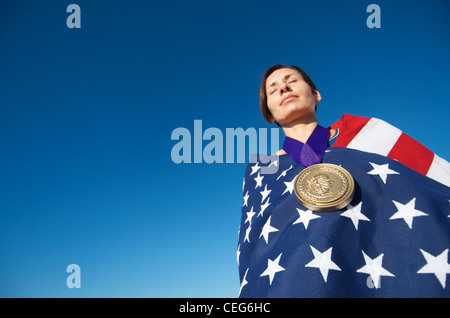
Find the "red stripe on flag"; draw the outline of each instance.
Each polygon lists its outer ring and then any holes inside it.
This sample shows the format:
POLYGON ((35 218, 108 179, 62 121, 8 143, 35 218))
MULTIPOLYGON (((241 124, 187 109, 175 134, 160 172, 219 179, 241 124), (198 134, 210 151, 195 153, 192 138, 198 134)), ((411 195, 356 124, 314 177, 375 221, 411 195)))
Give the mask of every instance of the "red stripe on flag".
POLYGON ((404 133, 403 132, 387 156, 391 158, 395 159, 409 167, 425 175, 426 175, 430 167, 434 157, 434 153, 426 147, 411 137, 404 133))
POLYGON ((339 133, 333 145, 334 146, 342 147, 346 147, 359 132, 367 123, 372 117, 364 117, 347 114, 344 114, 337 122, 330 126, 330 129, 340 129, 339 133))

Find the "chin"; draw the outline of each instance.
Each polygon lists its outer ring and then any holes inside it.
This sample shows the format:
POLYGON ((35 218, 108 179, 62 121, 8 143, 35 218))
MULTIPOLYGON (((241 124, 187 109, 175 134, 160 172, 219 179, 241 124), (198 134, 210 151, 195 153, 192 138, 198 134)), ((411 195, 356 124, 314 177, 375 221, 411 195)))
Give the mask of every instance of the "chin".
POLYGON ((289 126, 302 121, 305 119, 309 119, 316 120, 314 108, 312 109, 307 109, 297 110, 292 112, 287 115, 282 117, 275 118, 275 121, 279 123, 282 126, 289 126))

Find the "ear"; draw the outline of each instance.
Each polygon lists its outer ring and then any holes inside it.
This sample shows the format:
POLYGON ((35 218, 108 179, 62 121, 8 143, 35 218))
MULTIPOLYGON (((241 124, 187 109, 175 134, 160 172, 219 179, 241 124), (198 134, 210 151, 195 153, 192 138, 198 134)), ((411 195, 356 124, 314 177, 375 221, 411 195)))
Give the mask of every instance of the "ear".
POLYGON ((319 92, 319 91, 316 90, 314 91, 315 97, 316 102, 319 102, 321 100, 321 96, 319 92))

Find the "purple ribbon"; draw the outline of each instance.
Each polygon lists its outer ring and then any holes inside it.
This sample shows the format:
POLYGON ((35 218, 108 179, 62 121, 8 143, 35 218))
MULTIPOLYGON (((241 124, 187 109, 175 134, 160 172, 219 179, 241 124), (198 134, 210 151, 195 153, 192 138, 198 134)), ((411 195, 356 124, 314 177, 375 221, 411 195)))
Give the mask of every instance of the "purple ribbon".
POLYGON ((295 161, 300 164, 306 167, 316 164, 321 162, 324 156, 328 141, 329 135, 329 130, 319 125, 317 125, 313 132, 310 136, 305 144, 295 139, 286 136, 282 149, 295 161))

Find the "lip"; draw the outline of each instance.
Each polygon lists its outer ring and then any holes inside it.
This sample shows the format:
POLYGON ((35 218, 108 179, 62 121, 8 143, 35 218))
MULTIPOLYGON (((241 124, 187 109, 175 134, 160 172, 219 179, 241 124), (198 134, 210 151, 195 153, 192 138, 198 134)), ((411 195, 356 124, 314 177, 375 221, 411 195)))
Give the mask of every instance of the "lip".
POLYGON ((295 98, 298 98, 298 96, 293 94, 289 94, 291 95, 288 95, 281 100, 280 106, 284 104, 286 102, 288 102, 295 98))

